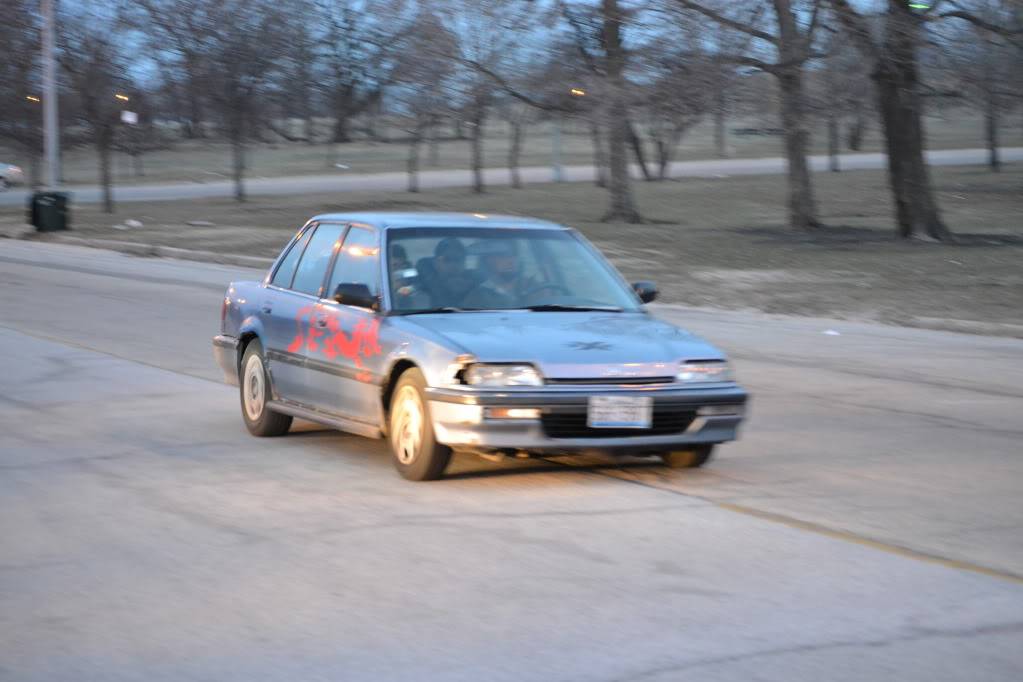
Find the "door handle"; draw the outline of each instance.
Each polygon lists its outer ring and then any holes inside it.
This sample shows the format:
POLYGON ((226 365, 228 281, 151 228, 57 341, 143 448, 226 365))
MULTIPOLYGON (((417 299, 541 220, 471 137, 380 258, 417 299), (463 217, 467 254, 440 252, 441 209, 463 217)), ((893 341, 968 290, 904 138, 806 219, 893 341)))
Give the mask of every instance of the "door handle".
POLYGON ((264 302, 261 307, 262 312, 267 313, 269 313, 268 314, 272 312, 272 303, 268 302, 264 302))
POLYGON ((319 317, 316 321, 317 326, 322 328, 326 327, 328 323, 326 318, 324 317, 319 317))

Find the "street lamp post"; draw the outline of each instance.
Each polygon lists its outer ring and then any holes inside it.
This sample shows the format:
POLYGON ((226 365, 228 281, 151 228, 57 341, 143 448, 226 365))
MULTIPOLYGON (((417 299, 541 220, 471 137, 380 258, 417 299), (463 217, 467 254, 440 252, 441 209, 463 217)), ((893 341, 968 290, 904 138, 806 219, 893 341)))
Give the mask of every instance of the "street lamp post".
POLYGON ((47 168, 47 184, 50 190, 56 190, 59 183, 59 165, 58 109, 55 55, 55 38, 53 0, 42 0, 42 12, 44 21, 42 54, 43 70, 43 107, 44 129, 44 151, 47 168))

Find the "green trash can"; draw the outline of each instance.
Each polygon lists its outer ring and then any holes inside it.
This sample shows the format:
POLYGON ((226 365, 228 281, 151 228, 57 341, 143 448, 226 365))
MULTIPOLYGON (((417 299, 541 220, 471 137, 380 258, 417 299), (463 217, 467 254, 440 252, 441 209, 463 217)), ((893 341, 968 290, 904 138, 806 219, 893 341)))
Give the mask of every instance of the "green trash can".
POLYGON ((29 222, 35 227, 38 232, 46 232, 61 231, 69 229, 68 202, 69 195, 65 192, 36 192, 31 195, 29 205, 29 222))

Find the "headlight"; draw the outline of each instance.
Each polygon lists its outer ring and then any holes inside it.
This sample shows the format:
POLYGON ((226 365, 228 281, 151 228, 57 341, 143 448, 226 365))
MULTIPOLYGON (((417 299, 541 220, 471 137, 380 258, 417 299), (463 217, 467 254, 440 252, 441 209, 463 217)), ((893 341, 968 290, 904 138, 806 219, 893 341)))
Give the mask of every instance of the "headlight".
POLYGON ((538 371, 533 366, 526 364, 473 364, 465 370, 463 377, 467 384, 477 386, 543 386, 543 381, 538 371))
POLYGON ((734 373, 730 365, 724 361, 697 361, 695 362, 685 362, 681 364, 676 378, 679 382, 688 384, 695 383, 728 382, 733 382, 735 378, 734 373))

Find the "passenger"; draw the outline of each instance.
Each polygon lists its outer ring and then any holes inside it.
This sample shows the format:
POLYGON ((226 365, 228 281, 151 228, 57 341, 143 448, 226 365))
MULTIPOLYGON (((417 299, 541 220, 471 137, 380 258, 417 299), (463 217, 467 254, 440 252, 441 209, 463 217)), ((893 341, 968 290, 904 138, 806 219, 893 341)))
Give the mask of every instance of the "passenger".
POLYGON ((419 275, 433 307, 461 307, 464 296, 479 285, 481 278, 477 272, 466 269, 466 250, 459 238, 447 237, 438 242, 432 259, 421 259, 418 264, 419 275))
POLYGON ((416 307, 420 303, 419 288, 417 284, 416 272, 412 267, 404 247, 399 244, 389 246, 388 269, 395 298, 394 304, 397 309, 407 309, 416 307))

